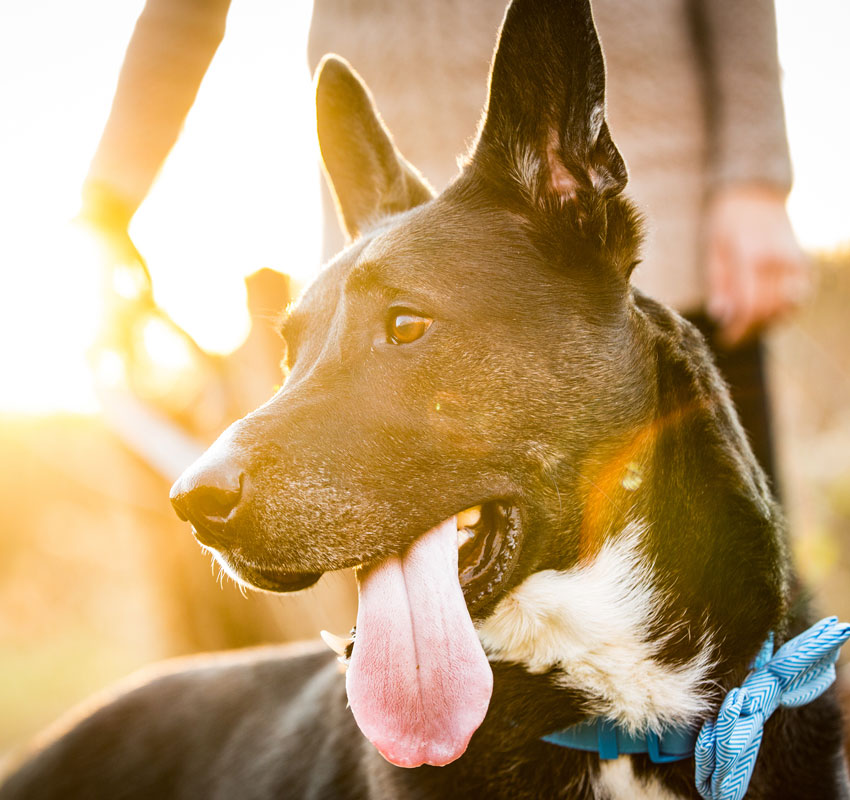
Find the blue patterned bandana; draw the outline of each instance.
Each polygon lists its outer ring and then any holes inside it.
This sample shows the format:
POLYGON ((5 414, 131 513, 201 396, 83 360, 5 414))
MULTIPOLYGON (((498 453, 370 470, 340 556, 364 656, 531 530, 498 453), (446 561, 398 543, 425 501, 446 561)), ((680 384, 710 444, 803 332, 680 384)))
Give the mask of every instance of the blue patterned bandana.
POLYGON ((740 800, 747 790, 762 739, 764 723, 779 706, 794 707, 805 705, 820 696, 836 680, 835 664, 841 647, 850 637, 850 625, 838 623, 836 616, 822 620, 811 628, 783 645, 774 656, 772 634, 756 659, 753 670, 739 688, 732 689, 724 700, 717 719, 704 722, 696 742, 695 751, 697 789, 705 800, 740 800))
POLYGON ((828 617, 787 642, 774 655, 772 633, 763 646, 741 686, 730 691, 721 706, 717 719, 705 721, 698 733, 694 730, 671 729, 658 735, 653 732, 635 735, 621 729, 609 720, 602 719, 590 720, 543 737, 545 741, 565 747, 595 752, 603 759, 613 759, 622 754, 647 753, 654 763, 663 763, 695 757, 695 778, 698 791, 705 800, 741 800, 746 793, 760 747, 765 722, 779 706, 795 707, 807 704, 821 695, 836 680, 835 665, 841 647, 850 637, 850 624, 838 623, 837 617, 828 617))

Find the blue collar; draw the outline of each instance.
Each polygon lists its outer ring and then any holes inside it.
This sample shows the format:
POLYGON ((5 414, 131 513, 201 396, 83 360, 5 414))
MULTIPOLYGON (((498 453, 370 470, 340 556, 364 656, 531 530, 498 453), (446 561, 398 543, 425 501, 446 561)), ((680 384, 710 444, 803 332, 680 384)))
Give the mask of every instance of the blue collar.
POLYGON ((692 757, 699 732, 698 728, 688 729, 669 728, 659 735, 651 731, 640 733, 631 733, 607 719, 595 718, 542 737, 545 741, 564 747, 598 753, 601 760, 613 760, 622 755, 647 754, 653 763, 662 764, 692 757))
POLYGON ((741 800, 747 790, 762 739, 764 723, 779 706, 794 707, 807 704, 821 695, 835 681, 835 665, 841 645, 850 638, 850 625, 838 623, 837 618, 831 617, 822 620, 803 633, 787 642, 774 654, 772 633, 751 665, 751 671, 740 687, 732 689, 723 701, 716 719, 711 719, 691 728, 669 728, 660 732, 630 733, 610 720, 596 718, 544 736, 543 740, 559 746, 598 753, 601 759, 615 759, 622 755, 646 753, 653 763, 662 764, 694 757, 695 761, 695 780, 698 791, 705 800, 741 800))

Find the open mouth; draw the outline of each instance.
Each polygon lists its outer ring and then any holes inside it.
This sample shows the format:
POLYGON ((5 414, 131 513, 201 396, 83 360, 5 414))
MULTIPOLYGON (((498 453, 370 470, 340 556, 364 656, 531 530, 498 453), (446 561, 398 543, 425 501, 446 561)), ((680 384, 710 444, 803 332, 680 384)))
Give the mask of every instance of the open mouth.
MULTIPOLYGON (((346 665, 346 688, 351 710, 362 732, 390 763, 406 767, 447 764, 461 756, 486 714, 492 693, 493 673, 479 639, 472 617, 501 594, 513 573, 520 551, 521 515, 514 503, 494 498, 454 514, 420 535, 402 552, 362 563, 356 570, 359 598, 356 631, 353 641, 322 634, 346 665)), ((211 549, 226 572, 240 582, 274 592, 296 591, 316 583, 321 573, 284 572, 245 562, 238 550, 223 553, 214 546, 216 532, 195 529, 197 539, 211 549)))
POLYGON ((518 553, 520 517, 517 507, 504 501, 494 500, 465 510, 456 515, 458 531, 458 576, 469 611, 474 611, 481 602, 493 596, 509 577, 518 553))
MULTIPOLYGON (((457 527, 458 567, 458 579, 468 611, 472 613, 485 603, 492 600, 510 576, 519 552, 520 515, 517 507, 499 499, 471 507, 455 515, 457 527)), ((341 663, 347 667, 353 650, 356 627, 347 638, 321 630, 322 638, 338 656, 341 663)), ((307 587, 321 576, 290 575, 286 577, 294 584, 297 579, 303 578, 307 587)), ((282 589, 278 591, 294 591, 297 589, 282 589)))
POLYGON ((520 516, 515 506, 499 500, 485 502, 449 517, 415 539, 403 553, 365 564, 357 570, 359 601, 353 646, 332 637, 323 637, 347 664, 346 687, 349 705, 360 730, 387 760, 398 766, 445 765, 461 756, 487 712, 494 678, 471 616, 477 607, 495 598, 510 576, 519 551, 520 516))

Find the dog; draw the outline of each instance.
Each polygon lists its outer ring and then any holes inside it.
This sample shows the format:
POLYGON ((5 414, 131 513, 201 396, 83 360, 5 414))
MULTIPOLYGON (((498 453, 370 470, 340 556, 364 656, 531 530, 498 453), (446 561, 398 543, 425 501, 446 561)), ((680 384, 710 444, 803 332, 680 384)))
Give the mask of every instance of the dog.
MULTIPOLYGON (((786 642, 813 622, 790 563, 782 520, 700 334, 675 313, 629 286, 640 245, 640 216, 623 194, 628 174, 604 118, 604 62, 587 0, 515 0, 507 12, 493 61, 487 105, 477 137, 456 180, 438 197, 396 149, 364 84, 344 60, 330 55, 316 72, 318 131, 323 161, 350 243, 322 272, 283 322, 288 377, 274 398, 229 428, 172 488, 173 505, 228 573, 241 583, 272 592, 303 590, 328 571, 356 567, 361 600, 353 642, 334 643, 348 669, 344 680, 333 653, 266 649, 184 662, 113 697, 44 744, 0 789, 1 800, 28 798, 555 798, 697 798, 694 756, 665 763, 642 751, 612 759, 552 742, 552 735, 603 718, 624 736, 691 728, 716 717, 726 694, 745 680, 767 639, 786 642)), ((749 798, 847 798, 839 710, 829 690, 804 706, 779 708, 767 722, 749 785, 749 798)))

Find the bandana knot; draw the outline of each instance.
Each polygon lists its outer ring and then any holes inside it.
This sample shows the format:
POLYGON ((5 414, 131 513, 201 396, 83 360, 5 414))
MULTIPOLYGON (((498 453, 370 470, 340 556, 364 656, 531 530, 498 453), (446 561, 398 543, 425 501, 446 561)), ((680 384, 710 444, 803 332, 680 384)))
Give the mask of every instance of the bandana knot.
POLYGON ((704 800, 742 800, 746 791, 756 762, 766 720, 781 706, 795 707, 807 704, 821 695, 835 681, 835 665, 841 645, 850 637, 850 624, 839 624, 835 616, 823 620, 785 644, 773 655, 773 635, 769 637, 753 664, 753 669, 739 688, 732 689, 724 700, 716 720, 708 720, 703 724, 695 745, 696 777, 697 788, 704 800))

